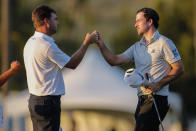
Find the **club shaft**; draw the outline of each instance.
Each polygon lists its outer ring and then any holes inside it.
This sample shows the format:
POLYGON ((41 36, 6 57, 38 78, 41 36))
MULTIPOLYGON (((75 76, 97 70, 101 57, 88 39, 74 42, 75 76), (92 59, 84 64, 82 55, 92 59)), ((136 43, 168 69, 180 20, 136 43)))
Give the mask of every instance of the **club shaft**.
POLYGON ((155 107, 156 113, 157 111, 157 115, 161 125, 162 131, 164 131, 164 130, 160 116, 157 106, 154 96, 152 95, 153 102, 155 107))

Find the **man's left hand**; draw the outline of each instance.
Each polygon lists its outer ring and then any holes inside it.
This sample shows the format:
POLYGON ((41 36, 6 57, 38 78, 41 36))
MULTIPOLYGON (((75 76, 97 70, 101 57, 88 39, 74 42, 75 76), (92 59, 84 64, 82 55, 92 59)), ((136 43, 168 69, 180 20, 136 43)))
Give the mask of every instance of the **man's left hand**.
POLYGON ((152 92, 157 92, 161 89, 161 85, 157 82, 152 82, 148 84, 147 89, 148 87, 151 91, 152 89, 152 92))

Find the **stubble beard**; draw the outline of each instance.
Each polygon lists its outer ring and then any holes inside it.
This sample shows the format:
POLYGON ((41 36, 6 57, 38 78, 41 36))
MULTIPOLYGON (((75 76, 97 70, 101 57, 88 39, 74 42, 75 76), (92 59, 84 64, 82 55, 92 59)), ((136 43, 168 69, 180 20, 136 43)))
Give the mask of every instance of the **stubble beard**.
POLYGON ((51 28, 50 31, 51 36, 52 35, 56 33, 57 32, 57 28, 51 28))
POLYGON ((138 36, 142 36, 144 33, 143 32, 139 32, 138 30, 138 36))

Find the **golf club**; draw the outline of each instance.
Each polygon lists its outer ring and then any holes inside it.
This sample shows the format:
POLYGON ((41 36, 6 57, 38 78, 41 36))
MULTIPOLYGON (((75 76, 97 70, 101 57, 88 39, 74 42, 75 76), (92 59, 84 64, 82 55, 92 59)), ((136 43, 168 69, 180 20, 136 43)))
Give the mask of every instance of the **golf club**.
POLYGON ((164 131, 164 129, 160 116, 157 106, 154 96, 154 94, 152 94, 153 104, 154 102, 155 109, 157 113, 158 118, 161 125, 162 131, 164 131))
MULTIPOLYGON (((162 131, 164 131, 164 129, 161 119, 160 114, 158 110, 158 109, 154 96, 155 93, 150 94, 152 95, 152 97, 155 108, 159 121, 161 125, 162 131)), ((149 80, 149 77, 147 72, 146 75, 146 79, 149 80)))

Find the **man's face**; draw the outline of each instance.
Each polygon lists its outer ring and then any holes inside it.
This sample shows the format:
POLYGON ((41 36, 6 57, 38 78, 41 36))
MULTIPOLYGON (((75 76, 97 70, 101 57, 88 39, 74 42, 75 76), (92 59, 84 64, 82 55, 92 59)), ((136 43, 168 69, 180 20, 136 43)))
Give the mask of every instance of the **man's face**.
POLYGON ((148 20, 147 22, 145 16, 144 18, 144 13, 143 12, 139 12, 138 14, 137 12, 136 19, 135 27, 137 30, 139 36, 140 34, 140 36, 147 32, 149 30, 150 26, 150 24, 148 20))
POLYGON ((57 15, 55 13, 51 13, 51 16, 49 20, 48 18, 48 22, 50 26, 49 28, 49 32, 51 35, 56 33, 57 32, 58 24, 57 15))

